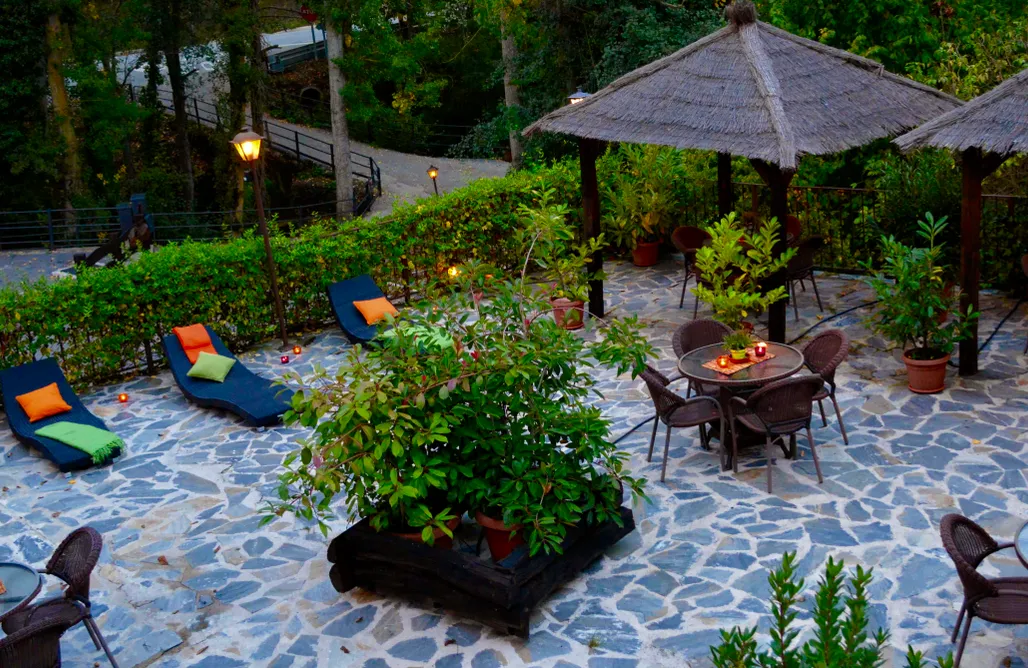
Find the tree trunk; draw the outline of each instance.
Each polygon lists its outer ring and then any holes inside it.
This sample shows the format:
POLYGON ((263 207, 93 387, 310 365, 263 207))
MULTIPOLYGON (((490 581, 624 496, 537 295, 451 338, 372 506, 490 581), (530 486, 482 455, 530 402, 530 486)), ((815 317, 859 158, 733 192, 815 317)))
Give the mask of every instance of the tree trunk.
POLYGON ((65 82, 63 63, 69 40, 68 33, 57 14, 51 14, 48 19, 46 34, 47 58, 47 76, 55 117, 65 145, 63 172, 65 195, 69 208, 71 208, 71 197, 83 192, 79 147, 73 122, 72 112, 65 82))
POLYGON ((346 83, 340 62, 343 56, 343 34, 337 31, 335 26, 330 25, 326 22, 327 53, 329 66, 329 81, 335 178, 336 184, 336 199, 337 217, 348 218, 353 214, 353 184, 350 149, 345 104, 343 93, 346 83))
MULTIPOLYGON (((227 76, 229 85, 228 100, 228 117, 225 130, 230 138, 246 124, 246 104, 251 77, 246 64, 246 49, 250 39, 240 39, 237 33, 244 27, 237 25, 227 25, 226 30, 231 36, 225 40, 224 46, 227 54, 227 76)), ((223 148, 227 162, 227 173, 225 183, 224 202, 227 207, 235 212, 234 216, 237 221, 242 221, 244 206, 244 165, 238 158, 234 148, 226 143, 223 148)), ((240 13, 240 7, 234 2, 224 9, 226 15, 235 16, 240 13)))
MULTIPOLYGON (((189 121, 187 116, 186 103, 185 82, 181 68, 180 51, 181 46, 179 26, 175 25, 170 31, 164 51, 168 67, 168 74, 172 91, 174 113, 175 143, 182 173, 186 176, 186 195, 189 211, 193 210, 195 203, 195 188, 189 137, 189 121)), ((176 23, 179 19, 173 15, 171 20, 176 23)))
POLYGON ((155 159, 159 140, 158 136, 164 112, 163 107, 159 99, 159 87, 162 80, 160 65, 162 57, 161 46, 160 28, 156 18, 156 11, 151 10, 150 23, 148 27, 150 34, 146 47, 146 66, 147 78, 145 90, 141 95, 141 104, 147 113, 144 119, 142 129, 142 158, 145 164, 152 164, 155 159))
MULTIPOLYGON (((520 106, 520 92, 518 86, 514 83, 515 75, 515 62, 518 54, 516 42, 510 28, 510 20, 508 11, 501 11, 501 50, 504 74, 503 76, 505 104, 508 111, 508 122, 512 122, 520 106)), ((509 138, 512 168, 519 169, 522 163, 522 148, 519 131, 512 128, 509 132, 509 138)))
MULTIPOLYGON (((250 102, 251 124, 252 130, 265 138, 262 153, 266 156, 269 149, 270 139, 267 134, 265 125, 266 103, 266 88, 267 64, 260 28, 254 27, 250 39, 251 44, 250 63, 251 73, 250 92, 250 102)), ((253 188, 260 188, 265 202, 269 202, 263 178, 257 178, 255 171, 253 188)), ((259 0, 250 0, 250 7, 252 16, 260 16, 260 5, 259 0)))

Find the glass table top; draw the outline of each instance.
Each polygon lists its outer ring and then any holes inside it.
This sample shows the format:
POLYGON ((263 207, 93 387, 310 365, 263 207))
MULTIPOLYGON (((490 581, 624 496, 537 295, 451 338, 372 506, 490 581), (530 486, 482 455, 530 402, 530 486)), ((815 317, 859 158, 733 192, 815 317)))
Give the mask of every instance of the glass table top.
POLYGON ((22 564, 14 563, 0 563, 0 580, 3 584, 6 591, 0 595, 0 615, 11 610, 28 598, 32 597, 37 593, 41 583, 41 575, 30 567, 22 564))
POLYGON ((789 376, 802 369, 804 360, 802 353, 794 347, 784 344, 768 342, 768 350, 774 357, 739 371, 729 376, 703 366, 706 362, 711 362, 724 352, 722 344, 715 344, 698 348, 683 355, 679 362, 679 369, 682 374, 690 379, 708 384, 739 385, 763 385, 789 376))

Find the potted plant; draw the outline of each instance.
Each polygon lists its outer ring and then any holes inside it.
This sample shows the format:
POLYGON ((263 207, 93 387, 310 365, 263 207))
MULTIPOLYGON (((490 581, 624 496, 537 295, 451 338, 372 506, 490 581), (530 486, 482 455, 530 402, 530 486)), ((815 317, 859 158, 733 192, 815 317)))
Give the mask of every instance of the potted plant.
POLYGON ((754 232, 745 232, 733 212, 707 229, 712 238, 710 244, 697 251, 695 265, 702 279, 694 289, 698 298, 712 308, 715 318, 739 333, 753 329, 744 318, 761 313, 771 305, 788 297, 785 287, 780 286, 765 291, 761 285, 776 274, 783 271, 797 251, 792 247, 776 257, 774 249, 778 239, 778 224, 775 218, 766 221, 754 232))
MULTIPOLYGON (((936 220, 931 213, 925 213, 925 220, 919 221, 917 235, 927 243, 924 247, 907 246, 891 236, 882 236, 883 268, 866 279, 880 301, 870 319, 872 330, 904 349, 903 360, 907 369, 909 390, 919 393, 936 393, 944 390, 947 365, 956 343, 969 336, 971 323, 979 316, 970 306, 965 314, 959 311, 960 291, 952 288, 944 279, 944 268, 940 262, 944 246, 941 236, 946 226, 946 216, 936 220), (945 314, 957 314, 949 318, 945 314)), ((863 267, 872 271, 868 261, 863 267)))
POLYGON ((743 330, 737 330, 725 336, 723 343, 724 349, 730 353, 732 360, 737 361, 743 361, 747 359, 747 349, 750 345, 752 340, 750 334, 743 330))
POLYGON ((643 268, 658 263, 661 236, 669 230, 677 210, 676 183, 681 171, 681 155, 673 149, 649 145, 623 145, 620 150, 621 165, 604 189, 605 202, 603 224, 604 234, 614 246, 631 250, 634 264, 643 268))

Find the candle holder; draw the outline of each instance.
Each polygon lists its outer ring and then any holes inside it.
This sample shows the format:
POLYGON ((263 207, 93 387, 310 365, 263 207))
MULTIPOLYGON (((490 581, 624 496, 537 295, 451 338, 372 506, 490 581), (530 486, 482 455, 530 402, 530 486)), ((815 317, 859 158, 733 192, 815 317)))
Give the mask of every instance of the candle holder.
POLYGON ((754 348, 754 352, 756 357, 764 357, 767 352, 767 344, 761 341, 755 344, 754 348))
POLYGON ((302 350, 301 346, 297 345, 295 345, 292 350, 293 350, 294 355, 300 355, 302 351, 302 350))
POLYGON ((127 403, 129 398, 127 393, 121 393, 119 394, 118 394, 117 398, 120 403, 127 403))
POLYGON ((283 355, 280 359, 281 364, 288 364, 290 360, 289 356, 287 355, 283 355))
POLYGON ((716 359, 716 363, 719 368, 727 368, 729 365, 729 357, 725 355, 721 355, 716 359))

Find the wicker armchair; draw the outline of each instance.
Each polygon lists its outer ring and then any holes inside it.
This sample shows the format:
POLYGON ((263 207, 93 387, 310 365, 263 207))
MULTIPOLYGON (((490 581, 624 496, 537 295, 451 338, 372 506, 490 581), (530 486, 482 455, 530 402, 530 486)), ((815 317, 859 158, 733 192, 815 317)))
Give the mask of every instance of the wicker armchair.
POLYGON ((725 422, 720 403, 714 397, 701 395, 688 399, 682 397, 668 389, 669 379, 653 368, 648 367, 641 375, 653 400, 656 413, 647 460, 651 462, 658 425, 663 422, 667 427, 661 477, 661 483, 665 480, 671 433, 672 428, 682 428, 700 426, 701 443, 705 449, 709 449, 709 439, 701 425, 712 422, 720 422, 720 440, 722 469, 726 465, 725 422))
POLYGON ((82 617, 72 618, 55 616, 45 618, 0 638, 0 666, 8 666, 20 668, 55 668, 61 666, 60 638, 67 629, 81 621, 82 617))
POLYGON ((680 308, 684 307, 684 299, 689 278, 696 275, 694 269, 694 263, 697 250, 711 240, 711 235, 701 228, 690 226, 683 226, 675 229, 671 235, 671 240, 674 245, 684 255, 683 266, 684 270, 680 303, 680 308))
POLYGON ((96 648, 104 651, 113 667, 117 668, 117 664, 92 615, 89 598, 91 573, 98 561, 102 548, 102 537, 94 528, 84 527, 75 530, 62 541, 41 573, 54 576, 63 581, 67 586, 61 597, 48 600, 6 617, 1 624, 6 633, 11 634, 47 619, 74 619, 83 622, 96 648))
POLYGON ((824 385, 814 398, 818 404, 823 425, 827 425, 823 402, 826 398, 830 399, 834 407, 844 441, 848 446, 848 438, 836 396, 835 374, 838 367, 848 356, 849 344, 847 335, 840 329, 826 331, 811 339, 802 349, 805 364, 810 371, 824 379, 824 385))
POLYGON ((768 384, 748 397, 733 397, 731 404, 733 418, 732 439, 733 472, 738 473, 737 431, 734 422, 756 433, 765 435, 767 463, 767 492, 772 493, 773 444, 777 441, 790 456, 795 458, 797 454, 796 433, 802 429, 806 429, 806 435, 817 473, 819 484, 824 482, 815 445, 810 428, 814 398, 824 385, 820 376, 802 376, 789 378, 768 384), (785 448, 784 439, 789 436, 789 449, 785 448))
POLYGON ((797 252, 787 267, 787 278, 791 300, 793 305, 795 318, 799 320, 795 285, 798 281, 801 287, 805 292, 805 285, 804 281, 809 279, 812 285, 820 311, 824 311, 817 287, 814 273, 815 255, 824 245, 824 239, 820 236, 813 236, 799 242, 796 246, 797 252))
MULTIPOLYGON (((685 354, 698 348, 719 343, 732 331, 730 327, 718 321, 710 319, 695 319, 678 327, 672 337, 672 345, 676 359, 680 359, 685 354)), ((686 398, 690 397, 694 389, 699 393, 703 393, 703 389, 699 387, 694 388, 691 379, 687 389, 686 398)))
POLYGON ((961 637, 954 666, 959 667, 973 617, 978 617, 989 622, 1000 624, 1028 624, 1028 578, 988 578, 978 573, 977 568, 986 557, 1001 550, 1013 547, 1013 543, 998 543, 981 527, 971 520, 958 514, 949 514, 942 518, 940 530, 943 545, 955 565, 964 590, 964 600, 950 641, 955 643, 959 632, 961 637))

